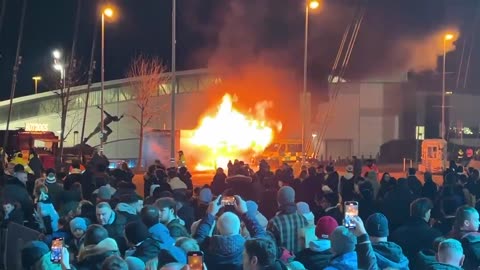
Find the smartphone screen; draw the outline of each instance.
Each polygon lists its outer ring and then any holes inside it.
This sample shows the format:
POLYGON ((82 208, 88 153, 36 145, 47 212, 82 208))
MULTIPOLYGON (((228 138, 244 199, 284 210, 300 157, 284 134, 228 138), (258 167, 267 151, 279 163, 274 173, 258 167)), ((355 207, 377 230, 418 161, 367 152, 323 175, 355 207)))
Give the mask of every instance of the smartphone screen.
POLYGON ((222 197, 221 201, 224 206, 230 205, 234 205, 235 203, 235 197, 233 196, 222 196, 222 197))
POLYGON ((203 270, 203 253, 201 252, 188 252, 188 264, 191 270, 203 270))
POLYGON ((57 238, 53 239, 51 247, 51 256, 50 260, 55 263, 60 263, 62 257, 63 239, 64 238, 57 238))
POLYGON ((351 222, 352 218, 354 218, 358 216, 358 202, 356 201, 346 201, 344 204, 344 210, 345 214, 344 221, 344 226, 348 228, 356 228, 355 223, 351 222))

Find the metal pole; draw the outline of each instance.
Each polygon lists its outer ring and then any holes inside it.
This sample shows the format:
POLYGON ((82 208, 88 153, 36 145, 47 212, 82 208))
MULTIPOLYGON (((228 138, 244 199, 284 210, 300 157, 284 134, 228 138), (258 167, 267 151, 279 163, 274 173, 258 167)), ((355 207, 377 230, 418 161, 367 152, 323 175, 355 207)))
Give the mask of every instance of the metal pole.
POLYGON ((176 85, 177 87, 176 78, 176 0, 172 0, 172 52, 171 75, 171 154, 170 161, 172 167, 175 167, 175 144, 176 140, 175 135, 175 107, 176 85))
POLYGON ((39 93, 38 92, 37 90, 38 84, 38 83, 36 79, 34 80, 35 94, 39 93))
POLYGON ((90 55, 90 59, 88 76, 87 85, 87 90, 86 94, 84 111, 82 127, 81 133, 80 142, 83 146, 84 142, 85 128, 87 115, 89 98, 92 81, 93 73, 95 66, 95 61, 94 59, 95 55, 95 51, 96 45, 95 47, 98 31, 98 21, 95 21, 94 29, 93 34, 91 50, 90 55))
POLYGON ((308 38, 309 16, 309 7, 307 2, 305 2, 305 32, 304 39, 305 37, 304 44, 304 55, 303 78, 303 88, 301 101, 302 109, 301 107, 302 117, 302 162, 305 162, 306 153, 305 152, 305 144, 306 122, 306 105, 307 83, 307 79, 308 65, 307 61, 308 57, 308 38))
POLYGON ((22 60, 22 58, 20 55, 21 44, 22 42, 24 25, 27 2, 28 1, 24 0, 23 3, 22 13, 21 17, 19 34, 17 44, 15 62, 13 70, 10 98, 8 115, 7 118, 6 128, 4 137, 3 146, 6 152, 8 140, 8 135, 11 117, 13 106, 13 99, 15 94, 18 70, 22 60))
POLYGON ((441 119, 441 139, 445 139, 446 126, 445 117, 445 100, 446 88, 445 90, 446 80, 445 76, 446 74, 446 40, 444 37, 443 42, 443 64, 442 83, 442 94, 441 119))
POLYGON ((100 150, 100 154, 103 155, 104 147, 104 137, 103 139, 104 133, 104 73, 105 69, 104 66, 104 62, 105 30, 105 16, 103 12, 102 11, 101 22, 101 133, 100 150))

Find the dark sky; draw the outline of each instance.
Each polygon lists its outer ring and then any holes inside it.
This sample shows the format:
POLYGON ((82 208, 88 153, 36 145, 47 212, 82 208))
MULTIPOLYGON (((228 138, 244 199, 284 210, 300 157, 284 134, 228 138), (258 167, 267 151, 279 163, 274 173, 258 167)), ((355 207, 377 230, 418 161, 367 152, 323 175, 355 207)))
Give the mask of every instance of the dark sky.
MULTIPOLYGON (((270 59, 281 60, 294 74, 301 75, 303 51, 303 0, 177 0, 178 12, 177 39, 177 65, 179 70, 206 67, 213 58, 229 57, 240 64, 260 55, 270 59)), ((475 11, 480 1, 470 0, 370 0, 368 10, 354 50, 348 75, 353 78, 363 78, 382 70, 409 69, 404 62, 410 52, 399 52, 396 48, 401 41, 410 40, 421 43, 422 38, 447 27, 454 26, 460 28, 461 38, 456 42, 470 41, 475 11)), ((118 8, 115 22, 108 22, 106 28, 106 80, 123 78, 132 58, 138 53, 159 56, 166 64, 170 64, 171 20, 171 0, 119 0, 111 2, 118 8)), ((17 96, 33 93, 32 76, 38 74, 44 78, 39 87, 40 91, 51 89, 59 75, 53 71, 51 52, 56 47, 68 55, 72 44, 73 32, 77 0, 27 0, 28 4, 21 54, 24 58, 18 75, 17 96)), ((351 20, 353 6, 366 0, 325 0, 323 11, 311 15, 310 42, 310 80, 321 81, 330 68, 346 24, 351 20)), ((22 0, 7 0, 7 10, 0 36, 0 101, 9 97, 22 0)), ((82 0, 80 30, 76 52, 81 75, 86 73, 98 6, 102 1, 82 0)), ((448 56, 449 69, 457 69, 463 47, 457 45, 457 50, 448 56)), ((96 56, 97 68, 94 81, 99 81, 100 45, 98 36, 96 56)), ((478 50, 474 50, 471 66, 472 71, 478 70, 478 50)), ((80 83, 86 81, 86 76, 79 76, 80 83)), ((472 80, 470 87, 477 87, 472 80)))

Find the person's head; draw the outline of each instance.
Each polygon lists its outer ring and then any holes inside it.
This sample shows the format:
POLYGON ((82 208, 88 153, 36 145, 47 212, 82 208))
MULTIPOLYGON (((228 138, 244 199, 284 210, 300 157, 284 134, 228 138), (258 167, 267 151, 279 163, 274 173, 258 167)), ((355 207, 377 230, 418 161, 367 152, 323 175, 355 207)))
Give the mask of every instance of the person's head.
POLYGON ((176 207, 176 203, 174 199, 173 198, 165 197, 167 198, 162 198, 158 199, 155 203, 155 205, 159 211, 159 219, 161 223, 167 224, 171 221, 176 217, 175 211, 176 207))
POLYGON ((218 218, 217 223, 217 228, 220 234, 226 236, 231 235, 235 235, 240 233, 240 228, 241 226, 239 217, 235 214, 231 212, 225 212, 218 218))
POLYGON ((331 250, 334 255, 340 255, 345 254, 351 252, 355 250, 355 245, 357 244, 356 237, 351 230, 343 226, 338 226, 332 233, 329 237, 329 238, 331 242, 331 250))
POLYGON ((80 239, 86 232, 87 228, 87 223, 85 219, 81 217, 77 217, 73 219, 72 219, 69 224, 70 224, 70 229, 72 234, 76 239, 80 239))
POLYGON ((44 242, 40 241, 32 241, 27 243, 22 247, 21 254, 21 258, 22 266, 26 269, 33 269, 32 267, 46 254, 49 252, 49 247, 44 242))
POLYGON ((109 187, 104 185, 105 186, 101 186, 98 190, 97 197, 97 202, 105 202, 111 200, 112 195, 112 191, 111 190, 109 187))
POLYGON ((259 270, 264 269, 270 266, 275 264, 276 260, 276 245, 271 241, 267 239, 257 238, 259 239, 251 239, 246 241, 244 245, 243 258, 243 270, 259 270))
POLYGON ((178 175, 176 170, 172 169, 168 169, 167 174, 168 178, 171 179, 177 177, 177 175, 178 175))
POLYGON ((140 212, 143 207, 143 200, 139 200, 137 195, 135 194, 123 194, 125 195, 121 195, 120 198, 119 197, 121 203, 124 203, 129 205, 136 210, 137 214, 140 213, 140 212))
POLYGON ((3 206, 4 213, 9 213, 15 209, 15 208, 20 207, 21 207, 20 203, 16 199, 12 198, 5 198, 2 203, 2 208, 3 206))
POLYGON ((370 237, 371 241, 375 243, 380 242, 387 242, 387 238, 389 234, 388 220, 385 215, 384 215, 380 213, 373 213, 375 214, 370 215, 367 220, 365 224, 365 226, 366 230, 370 237))
POLYGON ((308 170, 308 175, 311 176, 315 176, 317 174, 316 169, 315 167, 309 167, 308 170))
POLYGON ((143 207, 140 213, 141 219, 144 224, 149 228, 159 223, 159 217, 160 219, 159 212, 159 211, 157 207, 150 205, 148 205, 143 207))
POLYGON ((460 232, 460 231, 465 232, 474 232, 478 231, 479 227, 479 214, 477 210, 475 208, 467 206, 462 206, 457 209, 455 217, 454 227, 455 231, 460 232))
POLYGON ((134 246, 141 242, 145 241, 150 235, 148 228, 143 222, 138 221, 134 221, 129 223, 125 225, 125 231, 124 231, 127 242, 128 243, 132 246, 134 246))
POLYGON ((96 245, 105 239, 108 238, 108 232, 105 228, 100 225, 96 224, 93 224, 89 226, 88 227, 85 234, 84 242, 84 246, 92 245, 96 245))
POLYGON ((447 264, 458 267, 461 267, 465 258, 463 251, 462 244, 458 240, 450 238, 445 240, 440 243, 436 257, 437 261, 441 263, 447 264))
POLYGON ((113 213, 113 211, 110 205, 106 202, 100 202, 96 207, 96 214, 97 220, 100 225, 107 225, 112 217, 113 213))
POLYGON ((390 181, 391 177, 389 173, 385 172, 382 177, 382 180, 387 182, 390 181))
POLYGON ((427 222, 430 220, 431 212, 432 207, 433 209, 433 204, 430 199, 426 198, 419 198, 415 200, 410 204, 410 215, 411 217, 420 218, 426 221, 427 222))
POLYGON ((464 167, 462 166, 458 166, 456 172, 458 174, 463 174, 464 172, 464 167))
POLYGON ((74 159, 74 161, 73 159, 71 165, 73 169, 79 169, 81 168, 81 164, 79 160, 78 159, 74 159))
POLYGON ((121 165, 121 170, 125 171, 129 171, 130 170, 127 163, 126 162, 122 162, 121 165))
POLYGON ((414 168, 409 168, 408 171, 408 175, 411 176, 415 176, 416 174, 416 169, 414 168))
POLYGON ((321 200, 320 205, 324 210, 327 208, 335 206, 339 203, 339 197, 338 193, 332 193, 334 192, 325 194, 321 200))
POLYGON ((120 256, 116 255, 112 255, 107 258, 106 258, 102 264, 102 270, 129 270, 128 264, 127 264, 125 260, 123 260, 120 256))
POLYGON ((292 188, 288 186, 283 186, 285 187, 280 188, 277 193, 277 201, 279 206, 285 205, 292 204, 295 202, 295 190, 292 188))
POLYGON ((200 251, 200 248, 197 241, 194 239, 186 237, 181 237, 177 239, 175 245, 176 246, 180 248, 186 253, 196 251, 200 251))
POLYGON ((14 167, 14 172, 16 173, 21 172, 25 172, 25 169, 23 165, 21 164, 16 164, 14 167))
POLYGON ((333 217, 329 216, 324 216, 318 219, 315 230, 315 235, 320 239, 326 239, 328 240, 333 231, 338 227, 338 223, 337 222, 333 217))

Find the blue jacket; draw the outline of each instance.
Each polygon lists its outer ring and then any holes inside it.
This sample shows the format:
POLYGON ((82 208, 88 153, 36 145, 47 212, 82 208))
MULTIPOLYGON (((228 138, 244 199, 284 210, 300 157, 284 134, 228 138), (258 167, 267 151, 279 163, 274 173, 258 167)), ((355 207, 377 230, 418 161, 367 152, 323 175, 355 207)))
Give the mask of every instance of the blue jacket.
MULTIPOLYGON (((245 244, 245 238, 239 234, 226 236, 220 235, 215 235, 211 237, 207 237, 214 222, 215 217, 208 213, 202 220, 199 225, 196 233, 194 237, 200 245, 202 250, 205 252, 205 262, 209 269, 222 269, 222 266, 238 266, 242 265, 244 242, 245 244)), ((254 215, 247 213, 241 216, 241 220, 243 221, 252 238, 266 237, 266 232, 259 224, 254 215)))
POLYGON ((169 231, 167 227, 161 223, 157 223, 157 224, 149 228, 149 232, 152 236, 152 238, 160 243, 160 248, 163 249, 168 250, 173 257, 180 263, 186 263, 186 253, 180 248, 175 246, 175 241, 170 235, 169 231))
POLYGON ((354 270, 358 269, 357 260, 357 255, 355 251, 351 251, 353 252, 346 253, 339 256, 334 257, 330 262, 329 265, 323 270, 354 270))
POLYGON ((392 242, 380 242, 372 244, 375 255, 377 259, 377 263, 380 269, 391 268, 401 270, 409 270, 409 261, 407 257, 403 253, 401 247, 396 244, 392 242))

